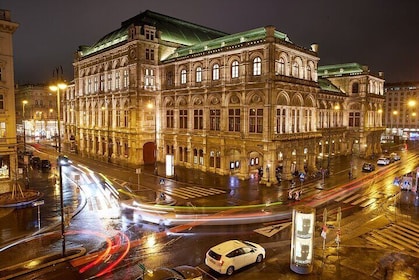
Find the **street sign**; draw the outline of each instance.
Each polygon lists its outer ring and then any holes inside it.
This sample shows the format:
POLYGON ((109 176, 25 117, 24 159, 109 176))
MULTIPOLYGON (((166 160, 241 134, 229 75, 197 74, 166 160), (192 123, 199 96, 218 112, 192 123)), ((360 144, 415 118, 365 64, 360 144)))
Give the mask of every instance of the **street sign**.
POLYGON ((141 174, 141 170, 142 172, 141 168, 137 168, 136 170, 136 174, 141 174))
POLYGON ((144 272, 146 269, 146 268, 144 264, 140 263, 138 265, 144 272))
POLYGON ((293 223, 291 222, 286 222, 288 223, 284 223, 270 226, 257 229, 254 230, 254 232, 256 232, 265 236, 270 237, 271 237, 280 231, 289 226, 293 223))

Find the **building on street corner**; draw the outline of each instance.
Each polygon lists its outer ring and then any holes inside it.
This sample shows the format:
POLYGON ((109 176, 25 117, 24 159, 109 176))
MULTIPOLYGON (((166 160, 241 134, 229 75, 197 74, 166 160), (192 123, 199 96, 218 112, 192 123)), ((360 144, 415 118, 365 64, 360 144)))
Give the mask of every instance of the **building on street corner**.
POLYGON ((17 159, 16 119, 15 114, 14 74, 13 53, 13 35, 19 25, 11 20, 11 13, 7 10, 0 9, 0 95, 0 193, 11 191, 10 187, 17 179, 18 174, 17 159))
POLYGON ((331 156, 352 153, 362 156, 380 153, 380 134, 384 129, 381 116, 384 102, 384 76, 371 74, 368 67, 355 63, 319 67, 318 45, 314 44, 308 48, 298 46, 284 33, 269 25, 234 34, 226 33, 147 10, 121 23, 119 27, 104 36, 91 46, 80 46, 74 60, 74 79, 65 92, 63 102, 64 144, 83 156, 124 165, 141 165, 165 161, 166 155, 173 155, 175 165, 218 174, 231 174, 243 179, 260 175, 260 181, 268 185, 277 183, 276 169, 282 169, 282 179, 290 180, 295 172, 311 173, 327 167, 331 156))

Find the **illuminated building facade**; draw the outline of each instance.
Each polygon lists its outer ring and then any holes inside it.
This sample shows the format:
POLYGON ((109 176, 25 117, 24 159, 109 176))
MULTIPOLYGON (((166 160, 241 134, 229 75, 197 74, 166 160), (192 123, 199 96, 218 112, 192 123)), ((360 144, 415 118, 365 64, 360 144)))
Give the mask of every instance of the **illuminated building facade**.
POLYGON ((51 93, 48 86, 42 85, 15 85, 16 114, 18 127, 17 131, 19 138, 23 137, 23 127, 25 127, 25 136, 33 141, 44 139, 50 140, 58 135, 57 126, 57 108, 56 95, 51 93), (23 109, 23 102, 26 102, 24 110, 23 109), (22 125, 24 121, 26 125, 22 125))
POLYGON ((17 179, 18 170, 17 169, 17 152, 16 129, 15 106, 14 83, 14 72, 13 49, 13 33, 18 29, 18 24, 11 21, 11 16, 10 11, 1 9, 0 12, 0 192, 10 191, 10 183, 17 179))
POLYGON ((386 99, 385 121, 387 129, 385 136, 385 140, 398 143, 401 140, 419 140, 419 126, 418 122, 419 112, 419 81, 415 82, 410 82, 388 83, 385 84, 386 99))
POLYGON ((269 185, 276 182, 275 169, 281 165, 283 179, 291 179, 293 171, 312 172, 325 165, 322 160, 336 154, 354 153, 354 138, 359 140, 357 153, 365 155, 371 151, 369 137, 382 126, 377 113, 383 102, 383 79, 372 75, 367 71, 355 72, 353 65, 365 69, 357 64, 330 66, 321 74, 328 78, 319 78, 317 45, 306 48, 295 45, 287 35, 269 26, 234 34, 228 34, 150 11, 146 11, 122 23, 121 27, 103 37, 94 45, 80 47, 74 61, 74 83, 65 92, 63 108, 66 139, 83 156, 125 165, 141 165, 164 160, 166 155, 174 155, 175 165, 220 174, 232 174, 244 180, 263 169, 261 182, 269 185), (336 66, 343 69, 345 75, 333 76, 336 66), (352 92, 356 80, 359 93, 352 92), (372 91, 371 83, 378 88, 372 91), (356 111, 356 117, 349 116, 356 111), (350 122, 354 128, 347 128, 350 122))

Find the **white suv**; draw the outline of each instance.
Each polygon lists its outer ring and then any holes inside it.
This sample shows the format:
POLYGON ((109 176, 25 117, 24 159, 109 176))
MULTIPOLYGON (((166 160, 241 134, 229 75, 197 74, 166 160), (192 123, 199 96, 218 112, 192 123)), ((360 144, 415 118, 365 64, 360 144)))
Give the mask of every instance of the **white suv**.
POLYGON ((211 269, 221 274, 232 275, 234 271, 253 263, 258 263, 262 261, 265 257, 265 249, 261 246, 255 243, 248 241, 230 240, 222 243, 213 247, 206 253, 206 257, 205 262, 211 269))

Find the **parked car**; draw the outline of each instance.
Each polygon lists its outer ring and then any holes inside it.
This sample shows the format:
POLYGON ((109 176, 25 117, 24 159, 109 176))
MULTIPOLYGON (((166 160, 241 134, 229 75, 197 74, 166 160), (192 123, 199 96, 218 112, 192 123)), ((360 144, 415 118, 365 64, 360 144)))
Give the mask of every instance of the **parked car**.
POLYGON ((48 160, 41 160, 41 164, 40 164, 42 172, 48 172, 51 168, 51 162, 48 160))
POLYGON ((382 157, 377 160, 377 165, 386 165, 390 164, 390 160, 388 158, 382 157))
POLYGON ((371 172, 375 170, 375 165, 371 163, 366 163, 368 162, 364 163, 363 162, 362 171, 371 172))
POLYGON ((394 152, 389 155, 396 161, 400 160, 401 158, 399 154, 398 156, 398 154, 394 152))
POLYGON ((253 263, 260 263, 265 257, 265 249, 258 244, 249 241, 229 240, 215 246, 209 249, 206 254, 205 263, 213 270, 221 274, 231 275, 237 270, 253 263))

